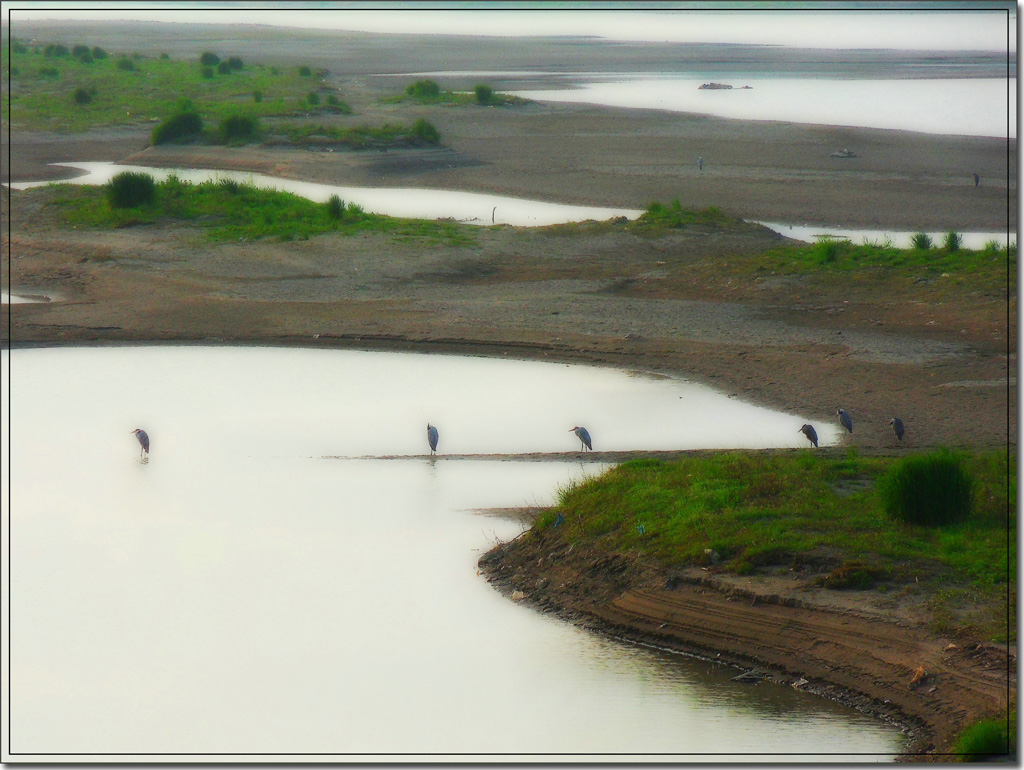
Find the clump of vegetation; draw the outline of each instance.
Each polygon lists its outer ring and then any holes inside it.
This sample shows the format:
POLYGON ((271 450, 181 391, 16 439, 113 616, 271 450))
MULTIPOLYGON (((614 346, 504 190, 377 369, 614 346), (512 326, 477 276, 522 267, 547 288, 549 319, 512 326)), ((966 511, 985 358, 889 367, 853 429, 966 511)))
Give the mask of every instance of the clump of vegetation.
POLYGON ((205 67, 214 67, 220 64, 220 58, 217 54, 207 51, 201 54, 200 59, 200 64, 205 67))
POLYGON ((441 92, 440 87, 435 81, 428 79, 424 79, 411 84, 406 87, 406 94, 415 98, 422 100, 435 100, 439 97, 441 92))
POLYGON ((959 755, 959 760, 963 762, 975 762, 1016 754, 1016 716, 1014 708, 1006 719, 986 719, 969 726, 963 730, 954 742, 952 753, 959 755))
POLYGON ((201 76, 205 79, 214 79, 214 71, 213 67, 206 66, 201 69, 201 76))
POLYGON ((931 237, 927 233, 921 232, 912 234, 911 241, 913 248, 924 251, 929 250, 933 244, 931 237))
POLYGON ((486 105, 491 104, 494 93, 491 87, 485 84, 479 84, 474 87, 474 92, 477 102, 481 105, 486 105))
POLYGON ((260 133, 260 127, 258 119, 252 116, 232 115, 223 119, 218 126, 217 139, 220 144, 231 145, 242 145, 258 140, 260 133))
POLYGON ((954 253, 960 250, 963 240, 961 235, 954 230, 950 230, 945 234, 943 244, 947 252, 954 253))
POLYGON ((434 125, 422 118, 418 118, 414 123, 411 130, 412 135, 430 144, 438 144, 440 141, 440 134, 438 130, 434 125))
POLYGON ((345 127, 317 125, 307 123, 278 125, 276 130, 291 143, 302 145, 345 145, 353 149, 378 149, 403 146, 414 146, 425 143, 438 144, 441 137, 439 132, 431 123, 419 118, 411 127, 385 123, 378 127, 366 126, 345 127))
POLYGON ((321 101, 319 93, 314 91, 307 94, 306 100, 310 106, 314 106, 315 107, 320 105, 321 101))
POLYGON ((204 125, 202 118, 190 101, 186 100, 179 104, 179 111, 171 117, 156 126, 151 133, 151 144, 157 145, 175 142, 183 142, 192 140, 201 135, 204 125))
POLYGON ((310 67, 305 65, 301 65, 298 70, 300 76, 304 77, 308 77, 312 76, 312 71, 310 67))
POLYGON ((139 172, 123 172, 114 176, 106 185, 106 198, 111 207, 117 209, 137 208, 143 206, 151 205, 156 200, 156 185, 152 176, 139 172))
POLYGON ((98 46, 94 46, 91 51, 91 54, 94 60, 100 61, 104 60, 108 58, 108 53, 102 48, 98 46))
POLYGON ((76 104, 83 105, 90 103, 97 92, 95 87, 86 88, 84 87, 77 87, 73 94, 73 99, 76 104))
POLYGON ((849 243, 849 240, 844 238, 836 238, 828 235, 818 237, 813 248, 815 254, 822 263, 831 263, 835 261, 840 252, 842 244, 849 243))
POLYGON ((339 220, 343 218, 345 210, 345 202, 336 194, 332 194, 326 204, 328 215, 331 219, 339 220))
POLYGON ((674 199, 668 206, 657 201, 650 202, 644 212, 634 223, 634 227, 638 226, 644 228, 680 228, 695 224, 709 225, 734 224, 738 221, 723 214, 718 208, 713 206, 699 211, 684 208, 678 199, 674 199))
POLYGON ((911 456, 899 461, 879 483, 879 491, 884 509, 891 516, 900 521, 925 526, 941 526, 965 520, 971 513, 973 498, 973 487, 971 478, 964 469, 961 458, 948 451, 941 450, 936 452, 911 456))

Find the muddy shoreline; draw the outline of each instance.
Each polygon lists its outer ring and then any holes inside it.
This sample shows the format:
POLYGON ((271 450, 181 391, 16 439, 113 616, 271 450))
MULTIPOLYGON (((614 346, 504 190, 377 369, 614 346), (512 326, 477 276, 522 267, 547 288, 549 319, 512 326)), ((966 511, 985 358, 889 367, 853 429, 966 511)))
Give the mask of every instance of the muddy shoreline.
MULTIPOLYGON (((5 346, 118 344, 247 344, 451 353, 603 365, 697 380, 736 398, 826 422, 842 403, 859 427, 836 451, 900 454, 939 446, 988 448, 1017 444, 1017 296, 998 287, 963 296, 943 276, 926 272, 897 287, 856 278, 844 282, 733 270, 729 260, 762 253, 786 240, 754 224, 727 230, 695 226, 652 239, 616 231, 569 236, 520 228, 481 228, 470 245, 449 246, 370 233, 351 237, 328 235, 302 242, 209 243, 198 228, 176 222, 106 231, 73 229, 62 222, 52 190, 3 191, 1 203, 11 214, 11 232, 4 231, 3 284, 34 294, 56 292, 57 302, 11 305, 1 313, 5 346), (897 445, 886 423, 896 413, 907 423, 907 440, 897 445)), ((333 153, 276 148, 148 147, 150 124, 100 129, 80 135, 9 133, 12 153, 5 180, 61 179, 74 174, 49 163, 99 160, 244 170, 336 184, 472 190, 568 203, 635 208, 678 198, 688 209, 712 206, 744 219, 884 229, 1016 229, 1016 141, 718 119, 697 115, 539 103, 519 109, 456 109, 381 104, 396 82, 380 75, 383 36, 233 30, 225 41, 223 28, 79 24, 39 25, 15 33, 58 35, 119 51, 126 33, 140 49, 187 55, 236 43, 266 61, 318 64, 358 113, 339 124, 430 119, 445 137, 442 148, 381 153, 333 153), (828 157, 845 146, 857 150, 856 163, 828 157), (699 154, 708 161, 702 176, 692 162, 699 154)), ((1016 676, 1016 650, 932 637, 921 607, 900 618, 856 595, 847 602, 790 586, 737 584, 724 574, 669 575, 621 554, 574 553, 555 538, 521 537, 482 558, 481 567, 499 590, 619 638, 760 667, 786 684, 806 677, 811 687, 909 727, 915 751, 939 750, 966 721, 1005 707, 1007 670, 1016 676), (759 622, 775 630, 811 624, 815 639, 789 636, 772 649, 744 633, 759 622), (880 661, 875 650, 894 634, 890 656, 880 661), (918 665, 932 678, 908 685, 918 665), (851 644, 852 626, 871 644, 851 644)), ((568 55, 563 40, 494 48, 492 40, 459 40, 459 57, 509 68, 568 55)), ((604 67, 641 71, 676 54, 671 47, 625 46, 604 67)), ((439 68, 412 37, 388 47, 391 73, 439 68)), ((587 46, 586 67, 599 66, 600 46, 587 46)))

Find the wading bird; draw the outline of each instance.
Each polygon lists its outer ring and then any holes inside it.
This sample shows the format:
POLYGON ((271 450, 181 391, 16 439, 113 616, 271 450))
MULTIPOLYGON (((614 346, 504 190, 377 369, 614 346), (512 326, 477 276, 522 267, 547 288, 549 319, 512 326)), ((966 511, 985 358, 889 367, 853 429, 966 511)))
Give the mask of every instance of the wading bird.
POLYGON ((428 423, 427 428, 427 437, 431 452, 432 456, 436 451, 439 435, 437 428, 428 423))
POLYGON ((816 447, 818 447, 818 438, 815 430, 813 426, 809 424, 804 424, 799 430, 799 432, 803 433, 810 442, 816 447))
POLYGON ((584 451, 584 447, 588 450, 592 450, 592 444, 591 437, 586 428, 579 426, 574 426, 574 428, 570 429, 570 432, 574 432, 581 442, 581 451, 584 451))
POLYGON ((851 416, 841 407, 837 409, 837 414, 842 425, 851 433, 853 432, 853 422, 851 416))
POLYGON ((147 432, 139 427, 130 432, 136 436, 141 448, 140 457, 148 456, 150 447, 150 441, 147 432))
POLYGON ((898 440, 902 441, 905 431, 904 425, 901 419, 897 417, 893 417, 890 421, 890 423, 898 440))

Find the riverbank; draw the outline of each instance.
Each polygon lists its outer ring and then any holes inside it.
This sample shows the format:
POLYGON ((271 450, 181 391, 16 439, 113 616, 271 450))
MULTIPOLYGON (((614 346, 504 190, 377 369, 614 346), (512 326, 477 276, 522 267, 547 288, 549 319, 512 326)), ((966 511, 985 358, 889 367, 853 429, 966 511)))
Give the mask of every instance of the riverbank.
POLYGON ((838 592, 811 586, 817 571, 812 563, 784 576, 736 576, 707 566, 668 570, 635 555, 607 552, 578 541, 569 542, 561 529, 532 530, 494 549, 479 560, 482 573, 505 596, 594 631, 634 643, 693 655, 751 673, 752 682, 763 678, 830 698, 903 727, 908 742, 900 759, 907 761, 950 761, 950 742, 966 725, 984 717, 997 716, 1015 692, 1016 650, 1000 645, 931 633, 922 627, 918 612, 868 591, 838 592))

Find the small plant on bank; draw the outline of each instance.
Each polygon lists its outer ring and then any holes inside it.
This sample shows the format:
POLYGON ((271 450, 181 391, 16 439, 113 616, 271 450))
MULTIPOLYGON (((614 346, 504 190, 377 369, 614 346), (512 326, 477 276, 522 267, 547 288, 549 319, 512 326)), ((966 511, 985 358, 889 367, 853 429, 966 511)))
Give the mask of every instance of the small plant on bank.
POLYGON ((200 135, 204 125, 201 116, 192 108, 187 108, 183 111, 178 113, 155 127, 151 135, 151 144, 158 145, 173 142, 182 142, 192 140, 200 135))
POLYGON ((415 98, 422 99, 437 99, 440 95, 440 86, 433 80, 426 79, 420 80, 406 87, 406 94, 415 98))
MULTIPOLYGON (((971 762, 1004 757, 1015 752, 1016 737, 1014 728, 1015 720, 1009 718, 1005 720, 989 719, 980 721, 964 729, 958 737, 953 746, 953 753, 959 755, 960 761, 971 762)), ((1011 713, 1011 717, 1016 715, 1011 713)))
POLYGON ((929 249, 933 246, 931 237, 927 234, 923 232, 917 232, 912 235, 911 242, 913 248, 924 251, 929 249))
POLYGON ((232 115, 221 121, 218 127, 218 143, 228 145, 237 145, 246 144, 256 140, 260 134, 259 121, 254 117, 250 116, 232 115))
POLYGON ((842 245, 851 243, 846 239, 826 235, 818 237, 813 248, 815 255, 822 263, 833 263, 839 255, 842 245))
POLYGON ((963 467, 961 458, 944 449, 933 453, 914 455, 898 462, 877 484, 884 511, 893 518, 907 523, 928 526, 941 526, 965 520, 970 514, 973 502, 973 484, 971 478, 963 467))
POLYGON ((343 218, 345 210, 345 202, 336 194, 332 194, 326 204, 328 215, 331 219, 340 220, 343 218))
POLYGON ((962 236, 952 229, 944 235, 944 246, 947 252, 952 253, 958 252, 962 245, 962 236))
POLYGON ((487 105, 491 103, 493 95, 493 91, 490 86, 483 84, 479 84, 474 87, 474 91, 477 102, 481 105, 487 105))
POLYGON ((431 144, 439 144, 441 136, 438 130, 434 125, 422 118, 418 118, 414 123, 412 127, 412 135, 431 144))
POLYGON ((152 204, 156 197, 156 185, 152 176, 137 172, 122 172, 113 177, 106 185, 106 197, 111 207, 121 209, 138 207, 152 204))

